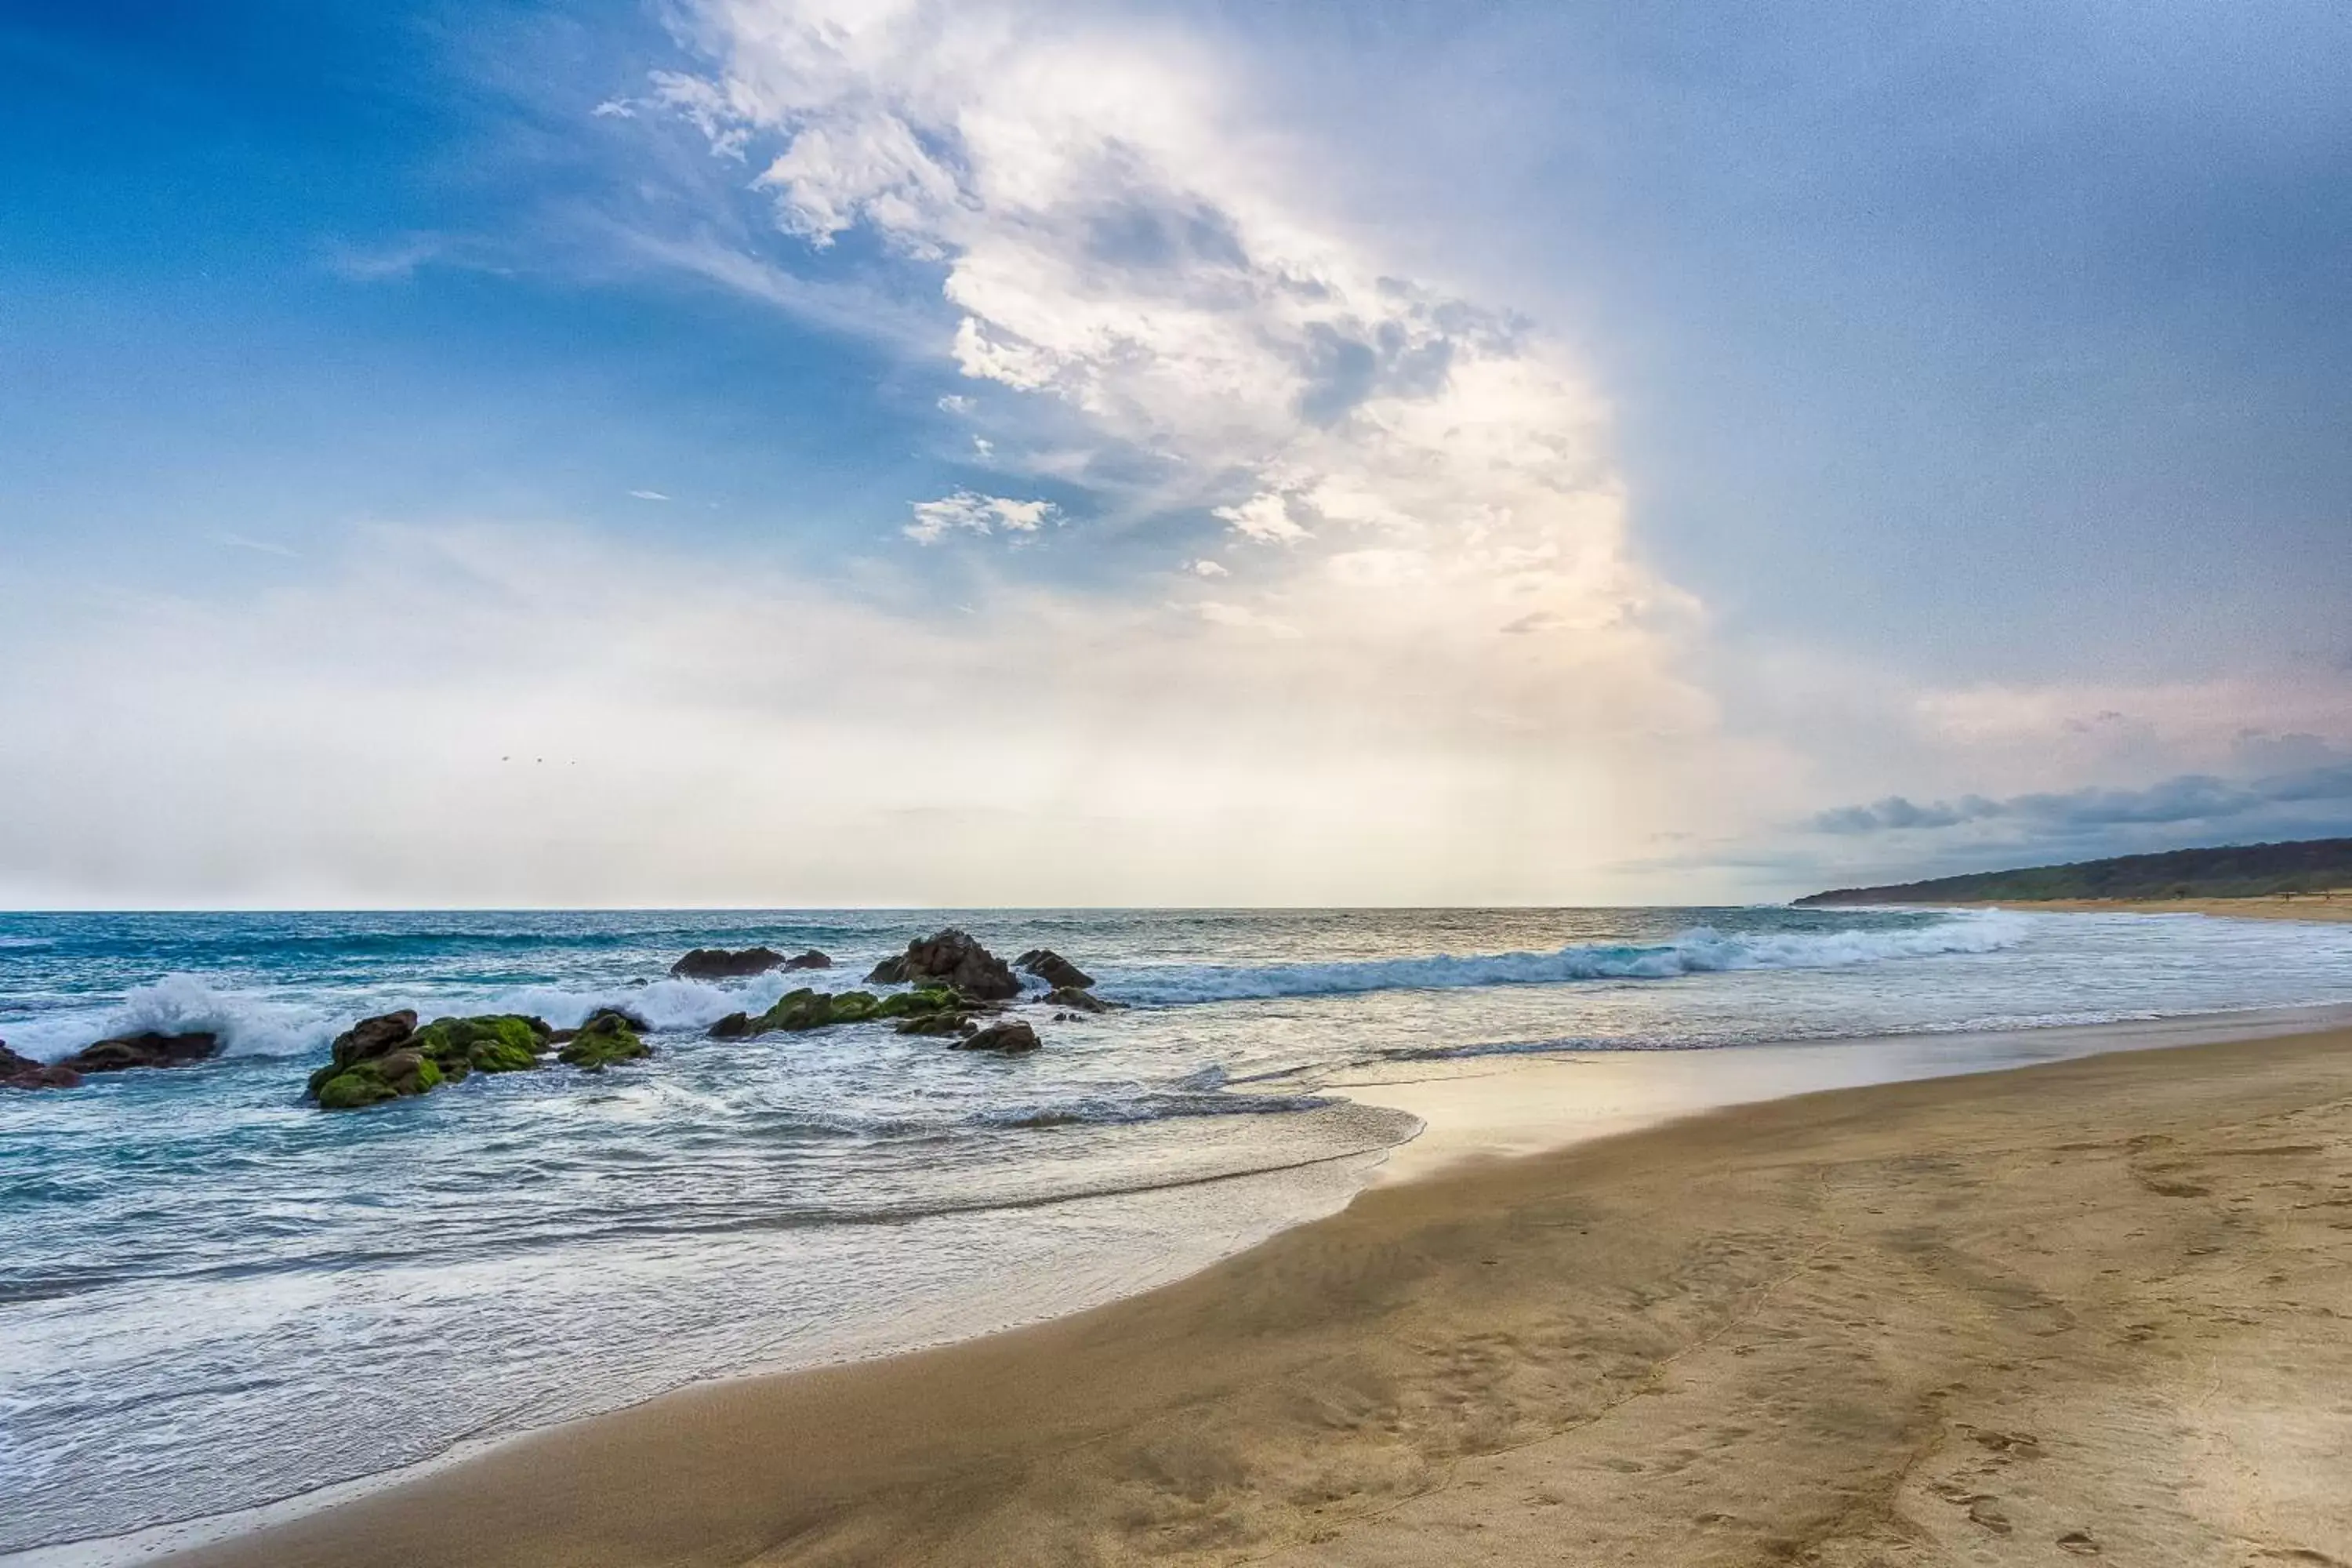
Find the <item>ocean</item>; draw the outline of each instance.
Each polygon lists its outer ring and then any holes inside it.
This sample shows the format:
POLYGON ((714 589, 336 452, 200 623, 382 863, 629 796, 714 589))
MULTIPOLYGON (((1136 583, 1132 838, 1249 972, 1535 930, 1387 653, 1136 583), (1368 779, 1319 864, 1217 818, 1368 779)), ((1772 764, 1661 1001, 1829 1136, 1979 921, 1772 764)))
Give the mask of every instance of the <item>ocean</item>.
POLYGON ((1420 1123, 1335 1088, 1372 1069, 1520 1054, 1655 1053, 1684 1067, 1774 1042, 1821 1041, 1868 1080, 1885 1041, 2352 1002, 2352 927, 2165 916, 1736 908, 1295 911, 593 911, 215 914, 0 914, 0 1040, 40 1058, 139 1028, 216 1030, 225 1054, 186 1068, 100 1076, 72 1092, 0 1092, 0 1553, 257 1506, 432 1459, 457 1446, 619 1406, 699 1379, 899 1351, 1071 1310, 1163 1282, 1344 1204, 1420 1123), (1077 963, 1126 1010, 1062 1023, 1028 1005, 1045 1048, 1002 1059, 868 1025, 742 1042, 707 1039, 709 1024, 803 984, 853 989, 875 961, 943 925, 961 925, 1004 956, 1048 945, 1077 963), (372 1013, 527 1012, 565 1026, 610 1004, 650 1020, 655 1058, 593 1077, 562 1068, 484 1078, 366 1111, 330 1115, 302 1103, 302 1084, 336 1031, 372 1013), (689 947, 761 945, 833 953, 835 969, 711 984, 666 977, 689 947))

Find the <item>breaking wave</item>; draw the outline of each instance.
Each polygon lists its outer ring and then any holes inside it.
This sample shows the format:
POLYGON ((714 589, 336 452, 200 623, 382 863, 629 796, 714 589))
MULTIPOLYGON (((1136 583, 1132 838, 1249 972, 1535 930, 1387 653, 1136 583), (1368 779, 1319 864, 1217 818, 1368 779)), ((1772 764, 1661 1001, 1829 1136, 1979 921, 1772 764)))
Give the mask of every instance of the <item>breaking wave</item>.
POLYGON ((224 1054, 273 1057, 296 1055, 317 1050, 341 1026, 321 1010, 274 1002, 245 992, 215 989, 194 975, 175 973, 129 990, 119 1003, 105 1011, 81 1010, 30 1020, 11 1027, 12 1041, 29 1055, 47 1059, 70 1053, 100 1039, 151 1032, 168 1034, 205 1032, 220 1036, 224 1054))
POLYGON ((1572 944, 1553 952, 1240 966, 1182 966, 1130 970, 1107 979, 1101 989, 1121 1000, 1150 1005, 1266 998, 1358 994, 1399 989, 1444 989, 1617 979, 1656 980, 1726 971, 1843 967, 1886 961, 1995 952, 2017 944, 2030 929, 2025 918, 1993 910, 1958 912, 1920 926, 1893 930, 1855 928, 1830 931, 1723 933, 1710 927, 1693 928, 1656 945, 1572 944))

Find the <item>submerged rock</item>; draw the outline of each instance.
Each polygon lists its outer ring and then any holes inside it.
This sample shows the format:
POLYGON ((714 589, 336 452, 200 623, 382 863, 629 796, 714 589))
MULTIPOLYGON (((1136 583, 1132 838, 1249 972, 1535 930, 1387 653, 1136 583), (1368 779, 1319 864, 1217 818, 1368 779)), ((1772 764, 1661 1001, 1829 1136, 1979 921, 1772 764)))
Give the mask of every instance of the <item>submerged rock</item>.
POLYGON ((1006 1054, 1022 1054, 1041 1049, 1041 1043, 1033 1027, 1025 1022, 1004 1021, 978 1029, 957 1043, 952 1048, 962 1050, 985 1050, 1006 1054))
POLYGON ((742 950, 693 949, 672 965, 669 972, 673 977, 695 979, 742 978, 756 975, 781 968, 805 966, 764 945, 742 950))
POLYGON ((16 1052, 0 1041, 0 1088, 26 1089, 76 1088, 83 1081, 81 1073, 66 1066, 44 1064, 16 1052))
POLYGON ((1032 949, 1013 961, 1018 968, 1045 981, 1052 988, 1082 990, 1093 986, 1094 980, 1068 960, 1049 949, 1032 949))
MULTIPOLYGON (((950 1026, 962 1018, 970 1004, 950 988, 931 986, 878 997, 864 990, 828 994, 805 987, 786 994, 757 1018, 732 1014, 712 1027, 714 1037, 739 1038, 778 1031, 800 1032, 849 1024, 889 1020, 918 1021, 946 1017, 950 1026)), ((902 1022, 901 1033, 937 1032, 909 1028, 902 1022)))
POLYGON ((558 1060, 589 1072, 601 1072, 605 1067, 649 1058, 653 1052, 618 1010, 602 1010, 566 1040, 558 1053, 558 1060))
POLYGON ((79 1074, 102 1073, 138 1068, 163 1068, 187 1065, 217 1056, 220 1047, 219 1036, 210 1032, 163 1033, 153 1031, 98 1041, 55 1065, 79 1074))
POLYGON ((1091 992, 1075 987, 1066 986, 1057 988, 1046 994, 1044 1001, 1049 1004, 1073 1009, 1080 1013, 1101 1014, 1123 1008, 1125 1005, 1097 997, 1091 992))
POLYGON ((909 943, 906 954, 882 961, 866 977, 870 984, 920 984, 930 982, 945 984, 976 1001, 1007 1000, 1018 995, 1022 985, 1008 965, 964 931, 950 928, 909 943))

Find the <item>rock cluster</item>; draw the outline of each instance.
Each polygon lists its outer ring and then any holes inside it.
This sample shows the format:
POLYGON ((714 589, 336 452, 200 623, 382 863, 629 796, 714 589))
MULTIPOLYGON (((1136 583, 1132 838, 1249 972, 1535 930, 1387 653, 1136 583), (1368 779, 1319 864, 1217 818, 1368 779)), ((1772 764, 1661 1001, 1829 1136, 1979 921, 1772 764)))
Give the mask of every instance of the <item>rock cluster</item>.
POLYGON ((870 984, 943 984, 977 1002, 1007 1001, 1021 994, 1021 984, 1009 966, 964 931, 951 928, 910 942, 905 954, 882 961, 866 978, 870 984))
POLYGON ((775 970, 805 970, 831 968, 833 962, 829 955, 813 949, 789 958, 771 948, 761 946, 733 952, 721 949, 695 949, 673 964, 669 972, 674 978, 717 979, 750 977, 775 970))
POLYGON ((645 1021, 617 1009, 602 1009, 576 1030, 555 1030, 543 1020, 514 1014, 438 1018, 419 1027, 415 1010, 404 1009, 361 1021, 331 1042, 330 1063, 312 1075, 307 1092, 324 1110, 351 1110, 428 1092, 444 1083, 460 1080, 474 1072, 497 1073, 537 1069, 551 1050, 562 1061, 590 1072, 652 1054, 638 1035, 645 1021))

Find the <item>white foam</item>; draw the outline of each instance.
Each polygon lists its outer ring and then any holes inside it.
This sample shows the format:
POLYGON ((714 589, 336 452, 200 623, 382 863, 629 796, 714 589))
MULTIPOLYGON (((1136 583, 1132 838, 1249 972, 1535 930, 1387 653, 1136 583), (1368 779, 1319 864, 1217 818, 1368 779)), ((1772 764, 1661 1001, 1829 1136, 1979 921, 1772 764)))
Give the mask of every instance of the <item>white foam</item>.
POLYGON ((111 1009, 60 1013, 16 1026, 11 1032, 17 1049, 46 1059, 71 1053, 99 1039, 150 1032, 164 1034, 211 1033, 221 1037, 223 1054, 280 1057, 316 1052, 331 1039, 338 1026, 319 1009, 287 1005, 247 993, 215 989, 193 974, 173 973, 130 991, 111 1009))

